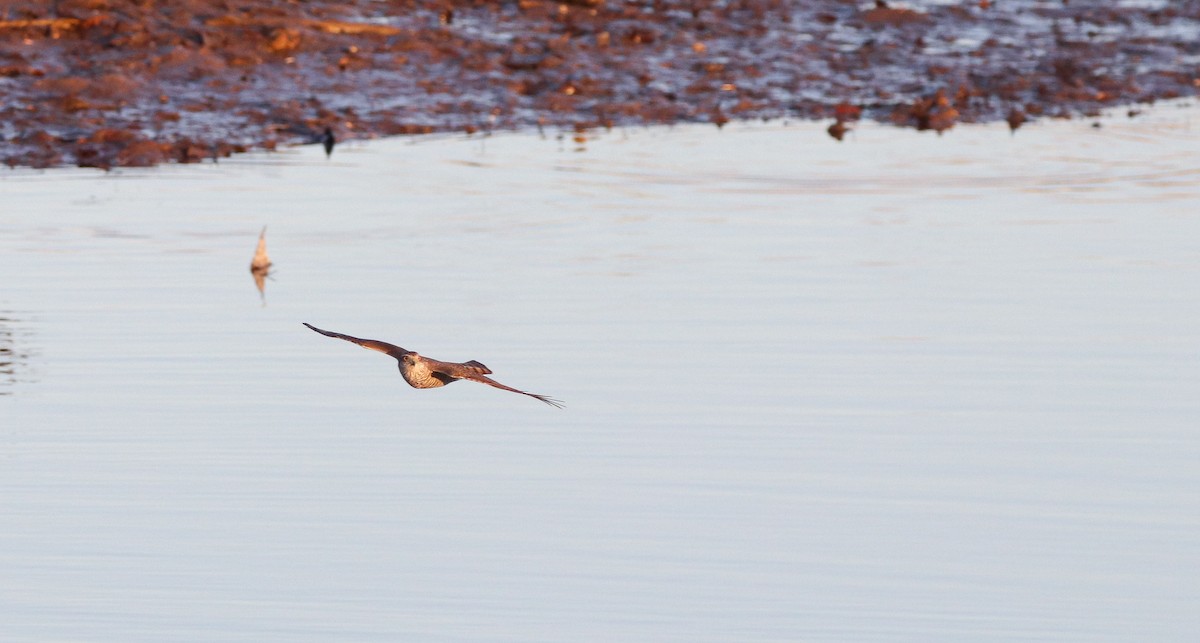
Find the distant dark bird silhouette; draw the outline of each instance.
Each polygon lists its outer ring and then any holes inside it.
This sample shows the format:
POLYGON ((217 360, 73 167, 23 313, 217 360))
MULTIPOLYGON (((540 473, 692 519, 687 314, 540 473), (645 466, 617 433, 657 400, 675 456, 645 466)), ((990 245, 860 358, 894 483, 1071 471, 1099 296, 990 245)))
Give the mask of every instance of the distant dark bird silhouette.
POLYGON ((1010 132, 1015 133, 1015 131, 1025 123, 1026 119, 1026 114, 1021 110, 1015 107, 1013 107, 1005 119, 1010 127, 1010 132))
POLYGON ((404 380, 411 386, 419 389, 440 387, 460 379, 465 379, 485 384, 504 390, 532 397, 557 408, 563 408, 563 403, 553 398, 516 389, 502 384, 485 376, 493 372, 487 367, 476 360, 459 363, 444 362, 425 357, 395 345, 377 340, 362 339, 317 328, 307 323, 302 324, 308 328, 323 335, 348 341, 369 349, 384 353, 398 360, 399 369, 404 380))
POLYGON ((336 142, 336 139, 330 127, 325 127, 324 132, 320 139, 328 158, 330 157, 336 142))

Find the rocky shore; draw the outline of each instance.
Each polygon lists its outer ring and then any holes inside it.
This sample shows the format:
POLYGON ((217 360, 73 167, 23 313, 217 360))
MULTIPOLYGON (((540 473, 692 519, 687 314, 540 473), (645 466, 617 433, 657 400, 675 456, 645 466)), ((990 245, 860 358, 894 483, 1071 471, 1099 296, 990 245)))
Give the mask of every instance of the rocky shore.
POLYGON ((1030 118, 1089 116, 1104 108, 1196 94, 1200 86, 1200 1, 1102 3, 1061 0, 991 0, 883 2, 844 0, 565 0, 425 0, 273 2, 261 0, 64 0, 5 3, 0 16, 0 160, 11 166, 146 166, 166 162, 197 162, 248 150, 319 141, 327 127, 339 139, 539 127, 579 131, 616 125, 787 118, 826 119, 837 139, 861 117, 942 132, 960 123, 1006 119, 1014 129, 1030 118))

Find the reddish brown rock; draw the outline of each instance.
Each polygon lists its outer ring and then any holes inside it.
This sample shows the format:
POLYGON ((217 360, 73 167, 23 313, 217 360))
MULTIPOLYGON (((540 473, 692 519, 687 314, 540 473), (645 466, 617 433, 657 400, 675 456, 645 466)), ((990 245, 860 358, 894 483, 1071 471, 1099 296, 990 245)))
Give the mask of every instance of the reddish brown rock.
POLYGON ((61 0, 54 2, 13 0, 0 17, 0 154, 7 164, 41 166, 65 163, 104 167, 207 160, 242 150, 316 141, 326 125, 336 124, 340 138, 528 127, 560 127, 689 121, 724 123, 731 118, 835 118, 829 134, 841 135, 861 117, 942 133, 960 122, 1008 120, 1018 107, 1023 118, 1096 114, 1114 105, 1197 94, 1200 78, 1193 35, 1200 26, 1200 3, 1170 3, 1167 7, 1035 1, 900 4, 821 0, 797 3, 780 0, 657 0, 651 12, 638 4, 597 0, 519 0, 514 4, 472 0, 315 0, 307 2, 196 0, 61 0))

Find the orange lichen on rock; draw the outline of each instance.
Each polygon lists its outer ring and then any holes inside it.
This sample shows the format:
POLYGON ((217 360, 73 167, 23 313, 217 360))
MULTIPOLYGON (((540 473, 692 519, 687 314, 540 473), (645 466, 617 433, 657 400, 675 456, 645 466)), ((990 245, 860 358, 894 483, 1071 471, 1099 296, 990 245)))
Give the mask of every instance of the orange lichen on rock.
POLYGON ((927 14, 918 11, 902 8, 876 7, 863 12, 862 17, 866 23, 877 26, 888 25, 900 25, 924 22, 928 19, 927 14))

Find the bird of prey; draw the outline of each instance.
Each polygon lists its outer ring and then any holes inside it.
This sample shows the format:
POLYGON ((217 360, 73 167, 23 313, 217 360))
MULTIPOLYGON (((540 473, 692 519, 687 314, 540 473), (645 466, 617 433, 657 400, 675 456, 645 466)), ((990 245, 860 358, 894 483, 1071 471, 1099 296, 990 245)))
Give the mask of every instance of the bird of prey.
POLYGON ((460 379, 465 379, 489 385, 504 390, 532 397, 556 408, 563 408, 563 403, 553 398, 516 389, 502 384, 486 376, 492 372, 488 367, 475 360, 459 363, 444 362, 426 357, 392 344, 376 340, 358 338, 317 328, 307 323, 302 324, 308 328, 323 335, 348 341, 368 349, 384 353, 398 360, 399 369, 404 380, 411 386, 419 389, 440 387, 460 379))

